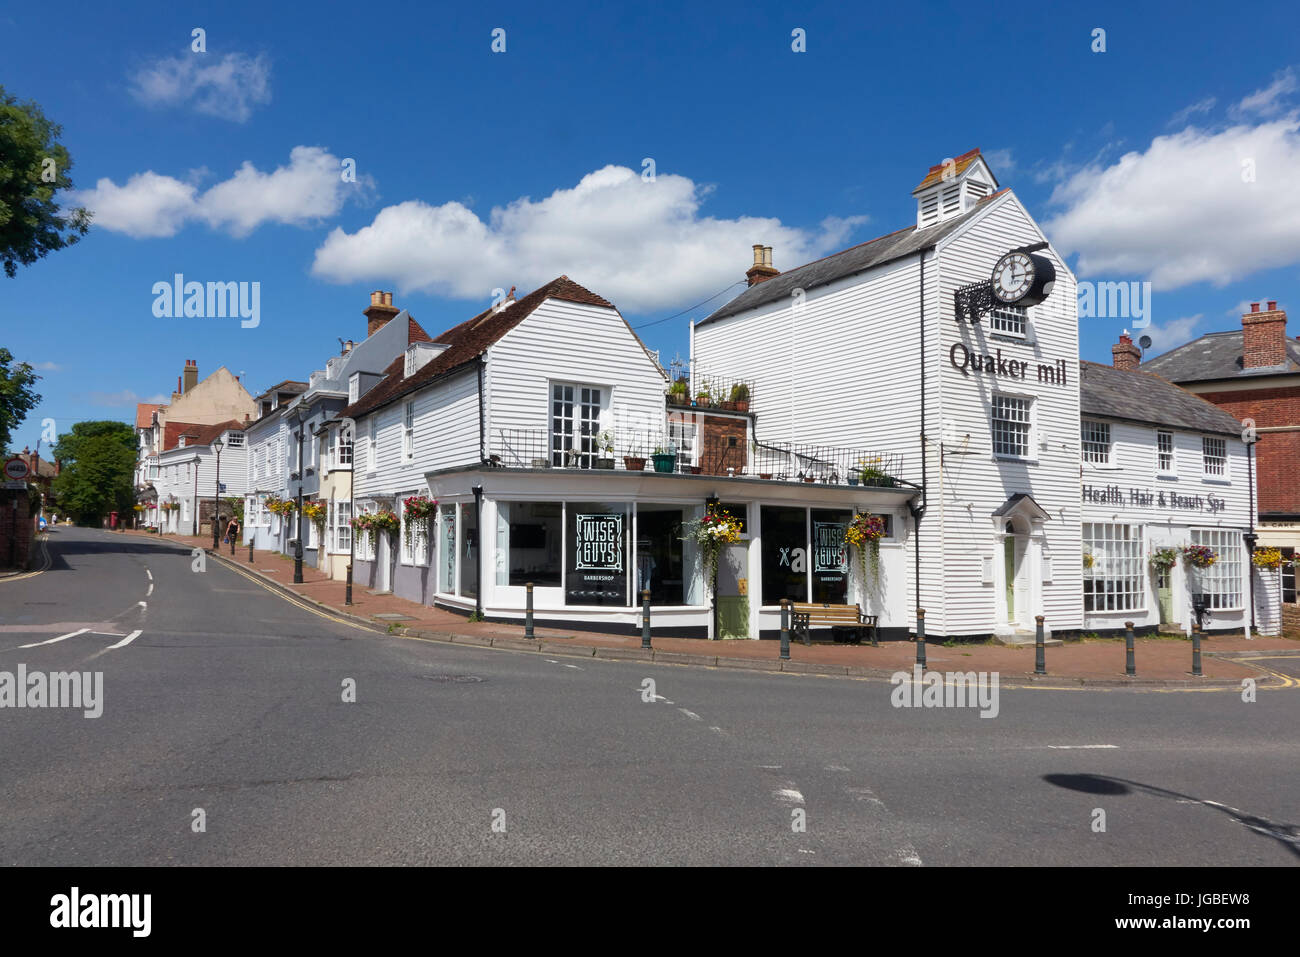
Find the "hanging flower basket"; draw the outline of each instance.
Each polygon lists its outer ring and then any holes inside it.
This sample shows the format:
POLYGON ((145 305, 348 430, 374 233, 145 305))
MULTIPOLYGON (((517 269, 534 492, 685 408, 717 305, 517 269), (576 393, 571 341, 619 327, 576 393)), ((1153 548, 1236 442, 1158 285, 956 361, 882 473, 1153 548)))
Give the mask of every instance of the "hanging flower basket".
POLYGON ((438 500, 415 494, 403 500, 403 519, 409 534, 413 525, 419 521, 427 521, 436 515, 438 500))
POLYGON ((382 510, 372 514, 371 519, 371 528, 378 532, 382 531, 391 534, 398 531, 399 525, 399 521, 398 517, 394 512, 387 510, 382 510))
POLYGON ((707 571, 709 584, 712 588, 716 581, 718 558, 724 546, 739 541, 743 523, 716 503, 706 506, 705 514, 699 519, 684 523, 683 527, 684 533, 683 540, 694 541, 700 549, 707 571))
POLYGON ((327 507, 324 502, 314 501, 304 501, 303 506, 303 515, 320 529, 324 526, 327 516, 327 507))
POLYGON ((291 500, 272 497, 267 499, 266 506, 268 510, 274 514, 282 516, 287 516, 295 510, 295 503, 291 500))
POLYGON ((1280 569, 1286 564, 1284 557, 1279 549, 1270 547, 1256 549, 1252 554, 1252 563, 1256 568, 1273 570, 1280 569))
POLYGON ((864 582, 868 580, 867 573, 869 564, 871 573, 870 580, 877 583, 879 576, 879 542, 885 533, 885 525, 883 517, 858 512, 846 528, 844 541, 846 545, 855 547, 858 551, 860 566, 864 582))
POLYGON ((1218 558, 1217 554, 1207 546, 1199 545, 1186 545, 1181 549, 1183 557, 1189 567, 1199 569, 1208 568, 1216 562, 1218 558))
POLYGON ((1149 557, 1149 563, 1152 568, 1162 572, 1166 572, 1176 565, 1179 553, 1177 548, 1165 548, 1155 549, 1149 557))
POLYGON ((1096 559, 1094 555, 1084 551, 1082 558, 1083 569, 1090 569, 1094 567, 1096 563, 1096 559))

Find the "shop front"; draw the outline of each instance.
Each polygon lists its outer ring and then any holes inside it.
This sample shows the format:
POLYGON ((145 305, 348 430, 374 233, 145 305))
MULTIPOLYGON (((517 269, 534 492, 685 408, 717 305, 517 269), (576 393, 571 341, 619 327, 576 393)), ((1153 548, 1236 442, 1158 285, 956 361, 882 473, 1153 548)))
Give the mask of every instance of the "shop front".
POLYGON ((641 593, 649 591, 655 634, 699 638, 777 638, 782 599, 859 605, 865 613, 879 615, 883 637, 905 637, 910 623, 904 588, 907 573, 907 504, 916 490, 644 472, 544 469, 474 469, 428 475, 430 495, 439 502, 427 558, 437 571, 432 603, 469 613, 479 609, 490 620, 518 622, 524 617, 530 583, 537 623, 583 630, 635 633, 640 629, 641 593), (695 531, 708 508, 739 523, 739 535, 716 548, 716 566, 695 531), (856 515, 880 515, 885 533, 866 555, 845 544, 845 532, 856 515))

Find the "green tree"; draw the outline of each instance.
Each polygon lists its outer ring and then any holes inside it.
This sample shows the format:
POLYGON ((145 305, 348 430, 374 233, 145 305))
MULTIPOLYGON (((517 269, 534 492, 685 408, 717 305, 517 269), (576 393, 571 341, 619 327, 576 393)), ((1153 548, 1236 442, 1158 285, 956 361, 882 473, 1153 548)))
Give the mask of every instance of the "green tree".
POLYGON ((62 471, 53 484, 53 490, 62 508, 84 524, 96 524, 111 511, 116 510, 124 520, 129 514, 134 499, 133 478, 136 455, 136 438, 133 428, 127 423, 112 421, 88 421, 74 424, 72 431, 61 435, 54 449, 54 457, 63 461, 62 471))
POLYGON ((0 259, 9 278, 15 276, 18 264, 29 265, 48 254, 77 242, 88 231, 91 215, 85 208, 74 208, 65 215, 55 199, 57 190, 70 190, 74 186, 68 174, 73 165, 68 152, 57 140, 62 134, 62 128, 45 117, 38 104, 29 101, 21 103, 0 88, 0 259))
POLYGON ((19 363, 11 368, 13 357, 10 351, 0 346, 0 453, 7 453, 13 430, 19 426, 28 414, 41 400, 41 396, 31 388, 40 376, 36 375, 28 363, 19 363))

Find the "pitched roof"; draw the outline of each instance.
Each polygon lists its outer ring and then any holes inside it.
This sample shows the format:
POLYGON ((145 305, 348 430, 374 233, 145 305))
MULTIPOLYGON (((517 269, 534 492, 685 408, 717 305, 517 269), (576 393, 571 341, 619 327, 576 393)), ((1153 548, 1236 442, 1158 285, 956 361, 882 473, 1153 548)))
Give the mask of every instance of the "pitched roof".
POLYGON ((442 333, 431 341, 437 344, 448 345, 446 349, 409 377, 403 378, 404 356, 397 356, 384 371, 384 378, 357 401, 341 411, 338 416, 354 418, 391 403, 419 389, 429 382, 470 363, 538 308, 546 299, 556 299, 610 308, 615 308, 610 302, 572 281, 566 276, 561 276, 496 312, 492 307, 442 333))
POLYGON ((1234 417, 1213 404, 1161 377, 1146 370, 1129 371, 1087 361, 1080 361, 1080 405, 1082 414, 1120 419, 1152 425, 1170 427, 1189 431, 1236 435, 1241 433, 1241 425, 1234 417))
POLYGON ((206 446, 224 432, 228 430, 242 431, 246 426, 243 422, 233 419, 222 423, 211 425, 204 425, 184 423, 175 423, 179 428, 173 433, 173 423, 167 423, 165 440, 162 452, 169 451, 179 447, 179 438, 183 435, 186 439, 186 447, 206 446))
MULTIPOLYGON (((980 157, 980 151, 978 147, 954 159, 954 167, 950 176, 955 177, 960 175, 980 157)), ((945 164, 941 163, 930 168, 925 178, 914 188, 913 193, 943 180, 945 164)))
POLYGON ((152 419, 153 413, 165 407, 163 404, 138 403, 136 413, 136 428, 150 428, 152 424, 152 419))
POLYGON ((272 393, 285 392, 296 395, 306 391, 308 387, 308 383, 295 380, 283 380, 283 381, 269 388, 258 394, 255 398, 259 399, 272 393))
POLYGON ((848 276, 930 249, 981 212, 984 205, 1009 190, 1004 188, 980 200, 974 209, 938 224, 918 229, 915 224, 785 272, 749 287, 696 325, 702 325, 767 304, 788 298, 795 288, 809 290, 848 276))
POLYGON ((1295 373, 1300 371, 1300 343, 1293 339, 1286 339, 1288 362, 1285 368, 1275 367, 1248 369, 1243 368, 1243 334, 1241 330, 1207 334, 1142 363, 1142 370, 1155 373, 1173 382, 1190 382, 1295 373))

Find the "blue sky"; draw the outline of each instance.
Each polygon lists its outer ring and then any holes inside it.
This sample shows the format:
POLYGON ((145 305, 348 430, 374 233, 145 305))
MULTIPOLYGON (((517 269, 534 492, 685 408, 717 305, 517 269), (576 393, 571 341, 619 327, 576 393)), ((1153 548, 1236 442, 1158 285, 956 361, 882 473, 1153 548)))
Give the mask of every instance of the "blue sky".
MULTIPOLYGON (((14 445, 34 444, 47 415, 64 432, 78 419, 133 417, 134 404, 171 391, 186 359, 196 359, 202 376, 224 364, 254 393, 284 378, 304 379, 338 349, 338 337, 362 339, 369 290, 386 289, 434 335, 488 305, 495 287, 526 291, 562 272, 614 301, 634 327, 677 314, 742 280, 753 242, 769 244, 781 269, 910 224, 916 212, 910 192, 929 166, 978 145, 1086 280, 1151 280, 1155 353, 1208 330, 1238 328, 1242 303, 1269 298, 1295 305, 1300 255, 1300 104, 1295 3, 1236 5, 1234 15, 1188 3, 1054 6, 749 4, 474 4, 312 4, 310 13, 269 4, 123 4, 61 12, 56 30, 41 5, 11 5, 0 17, 0 84, 62 124, 77 187, 98 218, 86 240, 0 281, 0 343, 41 370, 43 403, 14 436, 14 445), (187 280, 261 283, 260 325, 243 329, 237 319, 156 318, 152 286, 180 272, 187 280), (191 52, 193 28, 204 29, 206 53, 191 52), (791 51, 793 29, 806 31, 806 53, 791 51), (505 53, 491 52, 493 29, 505 29, 505 53), (354 159, 358 182, 344 182, 338 171, 354 159), (1105 52, 1093 52, 1095 28, 1105 29, 1105 52), (642 180, 645 158, 654 159, 655 181, 642 180)), ((639 331, 666 360, 687 350, 687 325, 736 293, 738 286, 709 304, 639 331)), ((1083 319, 1083 357, 1109 362, 1109 346, 1130 319, 1083 319)))

